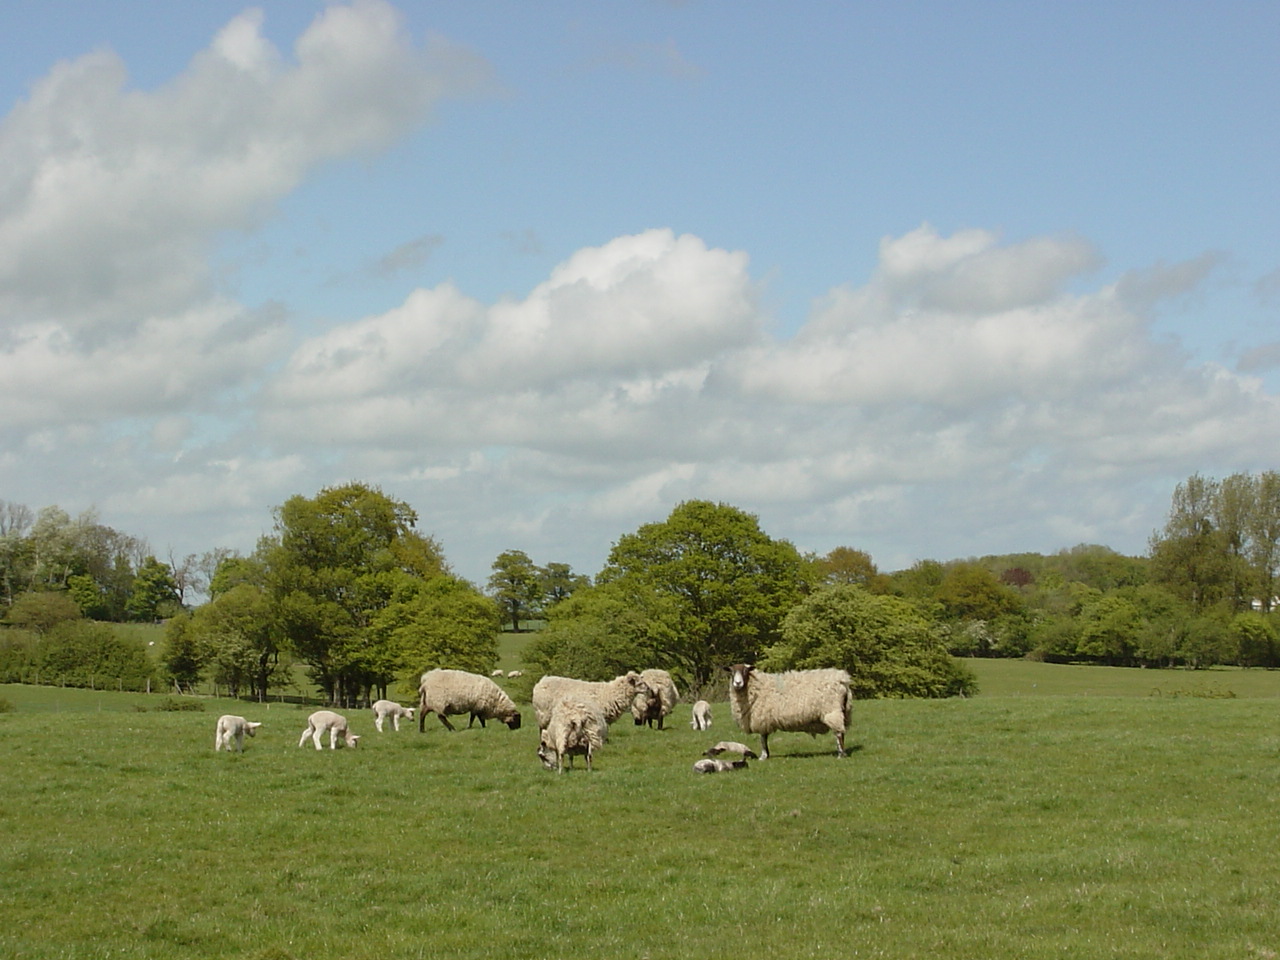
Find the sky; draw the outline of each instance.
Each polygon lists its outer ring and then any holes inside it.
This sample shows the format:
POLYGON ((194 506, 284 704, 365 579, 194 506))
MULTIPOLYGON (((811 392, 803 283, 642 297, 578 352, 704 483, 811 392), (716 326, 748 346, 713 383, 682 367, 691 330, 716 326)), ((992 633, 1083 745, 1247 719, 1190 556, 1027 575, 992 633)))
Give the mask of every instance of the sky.
POLYGON ((597 574, 614 542, 692 498, 724 502, 756 515, 764 532, 821 555, 840 545, 865 550, 887 572, 918 562, 1096 544, 1142 555, 1186 477, 1280 469, 1280 4, 1235 2, 805 2, 313 2, 16 0, 0 7, 0 501, 93 514, 169 559, 223 547, 250 553, 287 498, 358 480, 410 504, 458 574, 482 585, 503 550, 597 574))

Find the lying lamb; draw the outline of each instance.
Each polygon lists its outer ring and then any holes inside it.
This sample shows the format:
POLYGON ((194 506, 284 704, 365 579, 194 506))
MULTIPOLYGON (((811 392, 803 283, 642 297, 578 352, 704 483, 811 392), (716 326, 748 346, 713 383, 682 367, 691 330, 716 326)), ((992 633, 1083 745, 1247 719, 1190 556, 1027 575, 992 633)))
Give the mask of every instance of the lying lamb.
POLYGON ((246 734, 251 737, 256 736, 256 730, 261 726, 261 722, 250 722, 241 716, 231 715, 223 715, 217 721, 215 737, 215 752, 225 748, 230 753, 232 749, 232 741, 234 740, 236 752, 243 753, 243 741, 246 734))
POLYGON ((637 696, 632 705, 632 711, 636 726, 646 724, 652 727, 655 719, 659 730, 663 729, 663 719, 673 711, 680 695, 669 672, 661 669, 649 669, 640 672, 641 678, 656 696, 654 697, 637 696))
POLYGON ((714 759, 700 759, 693 764, 693 771, 701 773, 712 773, 732 771, 746 769, 748 765, 746 760, 729 761, 714 759))
POLYGON ((394 730, 398 732, 399 726, 399 720, 403 717, 410 721, 414 719, 415 707, 404 707, 395 702, 387 700, 378 700, 373 703, 372 708, 374 714, 376 730, 382 733, 384 720, 390 718, 393 723, 394 730))
POLYGON ((757 754, 742 743, 734 741, 721 741, 705 751, 705 755, 709 757, 714 757, 724 752, 728 752, 737 753, 751 759, 758 759, 757 754))
POLYGON ((771 674, 759 671, 749 664, 738 664, 726 668, 731 674, 730 703, 734 719, 745 733, 761 735, 760 760, 768 758, 768 736, 777 731, 804 732, 814 735, 828 731, 834 734, 839 758, 845 756, 844 737, 850 718, 852 699, 849 673, 839 669, 814 669, 771 674))
POLYGON ((692 710, 691 725, 696 731, 708 730, 712 724, 712 719, 710 705, 706 700, 698 700, 693 706, 692 710))
POLYGON ((350 732, 347 719, 341 715, 329 710, 321 710, 310 714, 307 727, 303 732, 299 742, 299 747, 303 746, 309 737, 313 740, 316 750, 321 750, 321 735, 327 731, 330 737, 330 750, 336 749, 337 740, 340 736, 346 746, 353 748, 357 746, 360 737, 350 732))
POLYGON ((643 709, 647 714, 651 702, 657 696, 636 671, 631 671, 610 681, 588 681, 555 676, 543 676, 532 689, 532 700, 540 730, 546 729, 554 704, 565 698, 594 702, 599 705, 608 723, 612 724, 639 699, 643 702, 643 709))
POLYGON ((571 770, 574 755, 585 755, 587 770, 591 772, 593 753, 607 741, 608 723, 599 704, 591 700, 575 700, 565 698, 553 704, 548 725, 540 731, 538 755, 544 767, 564 773, 564 757, 568 757, 571 770))
POLYGON ((501 719, 512 731, 520 728, 521 716, 514 702, 491 678, 454 669, 435 669, 425 672, 420 679, 418 715, 420 733, 425 729, 425 718, 428 713, 436 713, 443 725, 450 731, 457 729, 447 720, 450 715, 470 714, 469 724, 479 718, 483 727, 487 719, 501 719))

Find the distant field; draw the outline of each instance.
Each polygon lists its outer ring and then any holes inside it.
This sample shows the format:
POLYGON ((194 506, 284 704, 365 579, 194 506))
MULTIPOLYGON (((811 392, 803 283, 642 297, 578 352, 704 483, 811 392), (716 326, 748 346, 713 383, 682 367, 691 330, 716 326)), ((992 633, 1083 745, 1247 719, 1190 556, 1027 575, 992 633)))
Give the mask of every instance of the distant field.
POLYGON ((855 707, 849 759, 835 759, 830 737, 778 734, 772 759, 735 774, 696 776, 689 766, 714 739, 740 736, 721 702, 710 734, 691 731, 685 704, 662 733, 618 722, 593 772, 546 773, 535 759, 536 729, 443 730, 438 722, 378 736, 366 711, 348 711, 362 747, 334 752, 296 747, 307 711, 291 706, 208 700, 202 713, 157 712, 161 696, 5 686, 0 693, 17 711, 1 715, 0 956, 10 960, 219 960, 384 960, 389 957, 506 960, 891 957, 1028 958, 1266 958, 1280 954, 1274 904, 1280 899, 1280 737, 1273 674, 1241 671, 1159 672, 981 660, 982 695, 967 700, 859 702, 855 707), (214 720, 225 709, 265 723, 242 757, 212 753, 214 720), (1236 693, 1236 699, 1192 694, 1201 680, 1236 693))

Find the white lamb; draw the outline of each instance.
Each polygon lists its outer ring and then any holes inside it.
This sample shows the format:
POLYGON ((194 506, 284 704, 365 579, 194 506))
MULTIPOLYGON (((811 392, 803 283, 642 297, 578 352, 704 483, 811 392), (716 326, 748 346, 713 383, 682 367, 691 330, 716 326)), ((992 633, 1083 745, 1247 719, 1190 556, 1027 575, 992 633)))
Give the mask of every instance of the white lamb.
POLYGON ((565 698, 594 702, 600 706, 607 723, 611 724, 630 708, 639 695, 643 695, 646 712, 649 704, 656 696, 637 672, 631 671, 610 681, 588 681, 555 676, 543 676, 532 690, 532 700, 540 730, 547 728, 554 704, 565 698))
POLYGON ((538 751, 539 758, 545 767, 564 773, 564 758, 569 757, 569 768, 572 769, 574 755, 585 755, 587 770, 591 772, 593 753, 607 741, 608 723, 600 704, 590 700, 575 700, 566 698, 558 701, 553 705, 547 727, 541 730, 538 751))
POLYGON ((646 684, 657 696, 653 697, 637 696, 632 704, 632 713, 637 726, 645 724, 652 726, 655 719, 659 730, 663 729, 663 719, 673 711, 679 696, 677 688, 669 672, 661 669, 646 669, 639 674, 646 684))
POLYGON ((386 719, 392 719, 394 730, 398 732, 399 728, 399 721, 402 717, 410 721, 414 719, 415 707, 405 707, 395 702, 387 700, 378 700, 373 703, 372 708, 374 714, 376 729, 380 734, 383 730, 383 724, 386 719))
POLYGON ((353 748, 357 746, 360 737, 350 732, 347 719, 341 715, 329 710, 320 710, 309 715, 307 728, 303 732, 299 742, 299 747, 303 746, 309 737, 313 740, 316 750, 321 750, 321 738, 323 733, 328 731, 330 740, 330 750, 336 749, 337 740, 341 738, 345 746, 353 748))
POLYGON ((523 671, 519 670, 510 670, 506 675, 507 679, 512 679, 519 678, 523 676, 523 671))
POLYGON ((712 726, 712 718, 710 704, 705 700, 699 700, 693 705, 692 712, 691 725, 694 730, 702 731, 707 730, 712 726))
POLYGON ((243 753, 243 741, 246 734, 251 737, 256 736, 256 730, 261 726, 261 722, 249 722, 244 717, 233 715, 223 715, 217 721, 215 737, 215 752, 224 749, 231 753, 233 740, 236 752, 243 753))
POLYGON ((744 744, 736 741, 720 741, 712 747, 707 749, 704 753, 708 757, 716 757, 720 754, 726 752, 738 753, 744 757, 752 759, 758 759, 758 755, 744 744))
POLYGON ((849 687, 851 679, 846 671, 838 669, 803 670, 772 674, 756 670, 751 664, 737 664, 726 669, 731 673, 730 704, 734 719, 745 733, 761 735, 760 760, 768 759, 768 736, 776 731, 805 732, 814 735, 829 731, 835 735, 838 757, 845 757, 844 737, 850 718, 852 695, 849 687))
POLYGON ((495 678, 499 678, 504 676, 504 671, 499 668, 491 671, 491 677, 495 678))
POLYGON ((456 729, 447 718, 451 715, 470 714, 469 726, 478 718, 484 727, 487 719, 497 719, 503 722, 512 730, 520 729, 521 716, 513 700, 489 677, 454 669, 434 669, 424 673, 420 679, 418 715, 420 733, 425 729, 425 719, 428 713, 436 713, 443 725, 452 732, 456 729))
POLYGON ((748 764, 746 760, 729 761, 714 759, 700 759, 693 764, 693 771, 701 773, 712 773, 733 771, 747 768, 748 764))

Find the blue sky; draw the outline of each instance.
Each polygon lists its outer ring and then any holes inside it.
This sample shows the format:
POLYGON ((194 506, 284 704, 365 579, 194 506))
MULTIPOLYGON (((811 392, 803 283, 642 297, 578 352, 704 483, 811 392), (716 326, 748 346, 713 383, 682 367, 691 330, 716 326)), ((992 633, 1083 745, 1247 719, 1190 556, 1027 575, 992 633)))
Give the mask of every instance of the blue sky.
POLYGON ((1280 9, 1273 4, 453 3, 45 3, 0 7, 0 290, 0 500, 55 505, 148 538, 159 555, 251 548, 284 498, 357 478, 411 503, 460 573, 479 582, 504 548, 596 573, 613 540, 694 496, 756 512, 768 533, 821 553, 841 544, 866 549, 888 570, 917 560, 1101 543, 1139 554, 1185 476, 1276 469, 1280 426, 1280 231, 1276 228, 1280 9))

